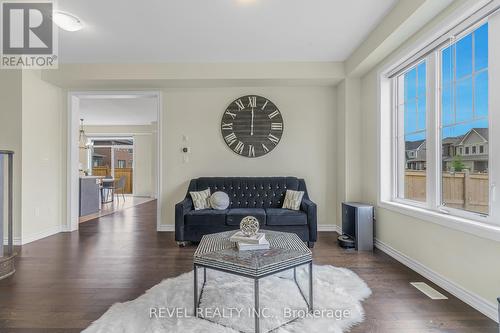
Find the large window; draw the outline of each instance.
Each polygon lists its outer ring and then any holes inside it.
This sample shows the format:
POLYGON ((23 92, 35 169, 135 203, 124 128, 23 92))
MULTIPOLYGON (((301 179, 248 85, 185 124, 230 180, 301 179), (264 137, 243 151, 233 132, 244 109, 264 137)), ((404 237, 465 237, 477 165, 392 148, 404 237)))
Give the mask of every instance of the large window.
POLYGON ((381 93, 380 152, 380 201, 397 210, 402 209, 434 219, 438 214, 455 216, 448 221, 455 221, 459 218, 500 224, 500 206, 495 200, 495 191, 500 175, 500 150, 495 145, 500 143, 500 103, 500 52, 500 44, 492 42, 500 37, 500 11, 495 11, 500 2, 495 1, 451 28, 445 36, 429 36, 430 45, 419 47, 417 52, 382 74, 380 84, 381 93))
POLYGON ((488 179, 489 151, 483 147, 488 147, 489 132, 488 105, 488 24, 484 23, 474 30, 440 51, 441 63, 440 67, 441 79, 440 93, 441 101, 441 144, 446 151, 441 157, 442 172, 441 177, 441 198, 443 206, 457 209, 485 214, 489 214, 489 183, 488 179), (478 152, 477 145, 483 148, 478 152))

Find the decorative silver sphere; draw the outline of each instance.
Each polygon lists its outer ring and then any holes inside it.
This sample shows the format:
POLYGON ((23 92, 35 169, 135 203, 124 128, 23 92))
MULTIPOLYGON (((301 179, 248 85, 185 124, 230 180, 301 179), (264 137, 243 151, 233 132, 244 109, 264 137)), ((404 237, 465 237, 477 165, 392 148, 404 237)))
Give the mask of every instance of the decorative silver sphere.
POLYGON ((245 236, 250 237, 256 235, 259 229, 259 223, 258 219, 252 216, 246 216, 241 220, 240 225, 240 229, 245 236))

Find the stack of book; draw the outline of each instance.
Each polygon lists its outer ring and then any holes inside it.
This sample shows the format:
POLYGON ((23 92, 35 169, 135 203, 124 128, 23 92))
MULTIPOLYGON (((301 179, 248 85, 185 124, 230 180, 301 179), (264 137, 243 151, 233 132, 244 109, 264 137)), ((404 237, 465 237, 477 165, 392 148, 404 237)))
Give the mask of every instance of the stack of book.
POLYGON ((270 245, 266 238, 264 233, 258 233, 253 236, 245 236, 240 230, 230 237, 230 241, 237 243, 237 247, 239 251, 256 250, 265 250, 270 248, 270 245))

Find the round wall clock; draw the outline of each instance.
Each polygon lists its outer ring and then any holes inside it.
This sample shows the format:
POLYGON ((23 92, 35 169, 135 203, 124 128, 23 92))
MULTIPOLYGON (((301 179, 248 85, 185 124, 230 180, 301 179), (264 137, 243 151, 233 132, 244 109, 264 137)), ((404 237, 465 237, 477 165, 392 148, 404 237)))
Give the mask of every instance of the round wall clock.
POLYGON ((279 110, 274 103, 267 98, 255 95, 247 95, 234 100, 226 109, 222 117, 221 124, 221 130, 224 141, 231 150, 239 155, 251 158, 263 156, 271 151, 277 146, 281 139, 284 128, 283 118, 279 110))

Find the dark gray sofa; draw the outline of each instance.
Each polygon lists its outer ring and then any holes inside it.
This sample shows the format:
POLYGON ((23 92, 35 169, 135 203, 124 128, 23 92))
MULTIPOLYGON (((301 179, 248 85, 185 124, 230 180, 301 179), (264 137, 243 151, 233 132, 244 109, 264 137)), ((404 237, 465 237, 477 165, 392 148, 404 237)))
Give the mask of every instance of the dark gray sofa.
POLYGON ((307 242, 309 247, 313 247, 317 239, 317 207, 309 198, 304 180, 294 177, 204 177, 191 180, 184 200, 175 205, 175 238, 177 242, 199 242, 202 236, 206 234, 238 229, 242 218, 250 215, 256 217, 259 221, 260 226, 264 229, 296 233, 303 241, 307 242), (193 203, 189 192, 194 191, 200 191, 210 188, 211 192, 222 191, 228 194, 230 201, 230 206, 225 210, 206 209, 194 211, 193 203), (281 209, 287 188, 305 192, 299 211, 281 209))

